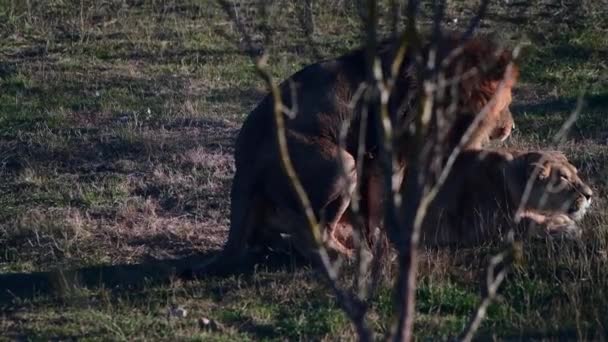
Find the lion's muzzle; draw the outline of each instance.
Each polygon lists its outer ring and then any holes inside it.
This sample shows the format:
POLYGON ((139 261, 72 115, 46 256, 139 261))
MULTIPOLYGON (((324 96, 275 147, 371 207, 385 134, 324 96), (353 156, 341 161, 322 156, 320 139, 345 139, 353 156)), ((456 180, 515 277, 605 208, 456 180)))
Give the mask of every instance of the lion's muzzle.
POLYGON ((593 194, 592 190, 586 185, 582 185, 578 190, 579 195, 575 201, 572 204, 569 209, 568 213, 570 217, 577 221, 582 219, 591 205, 593 194))

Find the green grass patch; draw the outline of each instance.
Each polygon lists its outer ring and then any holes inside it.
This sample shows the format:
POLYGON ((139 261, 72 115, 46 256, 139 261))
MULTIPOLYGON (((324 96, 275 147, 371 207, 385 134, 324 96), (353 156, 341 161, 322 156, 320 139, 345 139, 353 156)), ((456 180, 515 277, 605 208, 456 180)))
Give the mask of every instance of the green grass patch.
MULTIPOLYGON (((156 282, 171 272, 157 262, 219 249, 229 222, 229 189, 235 133, 245 116, 267 92, 254 67, 238 29, 214 1, 118 1, 35 0, 29 1, 0 1, 0 267, 0 330, 7 339, 195 340, 206 341, 262 340, 353 340, 354 331, 329 289, 307 270, 258 272, 251 276, 205 279, 188 284, 156 282), (45 272, 75 269, 77 276, 66 282, 45 272), (168 317, 167 311, 174 303, 189 310, 186 318, 168 317), (15 290, 38 286, 31 296, 6 294, 10 281, 15 290), (215 329, 200 325, 202 317, 219 323, 215 329)), ((512 107, 518 127, 510 143, 525 148, 563 148, 599 194, 587 218, 581 223, 585 229, 585 246, 553 246, 539 240, 526 245, 524 262, 510 273, 480 330, 481 339, 537 338, 594 339, 608 326, 608 298, 606 218, 608 101, 606 14, 593 2, 583 0, 584 6, 562 9, 567 5, 544 1, 524 9, 521 2, 493 3, 481 30, 498 31, 503 40, 531 37, 521 59, 521 88, 512 107), (580 93, 585 103, 563 146, 552 146, 552 137, 575 108, 580 93)), ((270 53, 269 65, 277 82, 311 62, 339 55, 361 44, 362 27, 357 8, 346 1, 314 0, 315 30, 308 37, 298 15, 300 3, 286 1, 267 9, 271 16, 265 21, 256 2, 234 5, 257 49, 270 53)), ((417 307, 416 336, 421 339, 445 339, 458 335, 479 303, 481 267, 492 249, 429 252, 433 262, 421 271, 417 307)), ((382 283, 378 295, 371 301, 370 324, 379 335, 388 332, 393 304, 390 283, 382 283)), ((473 13, 469 1, 448 2, 445 22, 460 28, 473 13)), ((386 34, 392 14, 384 1, 379 31, 386 34)), ((433 4, 423 3, 420 24, 427 29, 433 4)))

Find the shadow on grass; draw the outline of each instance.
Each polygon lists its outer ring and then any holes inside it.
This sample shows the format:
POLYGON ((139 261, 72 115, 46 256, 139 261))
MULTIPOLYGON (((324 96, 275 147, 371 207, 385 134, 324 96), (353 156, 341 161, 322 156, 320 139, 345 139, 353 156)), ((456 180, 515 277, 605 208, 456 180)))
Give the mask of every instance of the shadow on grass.
POLYGON ((263 323, 256 321, 253 317, 246 315, 238 315, 238 316, 227 320, 227 325, 231 326, 237 329, 241 332, 244 332, 253 335, 257 339, 273 339, 280 338, 281 334, 277 330, 276 324, 263 323))
MULTIPOLYGON (((3 149, 3 162, 8 172, 17 172, 29 165, 30 167, 54 165, 73 172, 106 171, 113 171, 112 163, 118 160, 128 159, 137 162, 144 162, 154 156, 155 160, 171 160, 173 155, 181 155, 190 148, 204 147, 213 150, 223 150, 232 148, 236 129, 224 122, 202 118, 194 118, 179 120, 163 125, 164 131, 157 134, 152 125, 144 130, 125 131, 121 134, 115 131, 110 136, 103 130, 96 127, 90 128, 67 128, 49 129, 53 137, 59 138, 59 143, 48 146, 41 142, 37 142, 9 140, 0 141, 0 145, 3 149), (201 131, 205 134, 203 138, 196 139, 201 131), (83 138, 70 138, 75 135, 83 138)), ((118 123, 113 126, 118 131, 123 123, 118 123)))
MULTIPOLYGON (((157 260, 136 264, 130 264, 86 267, 78 269, 59 269, 47 272, 19 273, 0 274, 0 305, 9 303, 13 301, 34 298, 38 296, 65 297, 81 289, 106 289, 118 291, 140 289, 145 286, 169 284, 173 280, 179 279, 179 275, 193 267, 203 264, 219 254, 219 252, 210 252, 203 254, 168 260, 157 260)), ((220 275, 210 275, 209 277, 224 277, 237 274, 248 276, 254 274, 260 266, 267 271, 274 271, 290 269, 307 264, 303 260, 291 258, 281 253, 252 253, 243 258, 243 261, 233 268, 224 272, 220 275)), ((205 280, 201 276, 198 280, 205 280)))
POLYGON ((597 328, 588 328, 581 331, 574 328, 564 328, 552 331, 543 332, 535 331, 523 331, 517 334, 500 335, 489 333, 480 333, 472 339, 475 341, 487 341, 500 339, 501 340, 511 341, 534 340, 545 340, 568 341, 582 340, 595 341, 603 341, 608 334, 608 329, 599 327, 597 328))
MULTIPOLYGON (((579 98, 574 97, 570 98, 562 98, 546 101, 521 104, 511 106, 512 111, 516 113, 525 113, 537 115, 546 115, 555 112, 573 111, 576 107, 578 99, 579 98)), ((583 110, 587 110, 594 111, 608 108, 608 94, 599 94, 601 95, 584 96, 584 105, 583 110)))
POLYGON ((211 253, 201 256, 184 258, 173 260, 160 260, 147 263, 88 267, 72 270, 56 270, 48 272, 20 273, 0 274, 0 304, 9 302, 15 299, 21 299, 30 298, 41 295, 46 295, 62 297, 79 288, 131 289, 146 285, 168 283, 174 275, 178 274, 197 262, 210 258, 215 254, 211 253))

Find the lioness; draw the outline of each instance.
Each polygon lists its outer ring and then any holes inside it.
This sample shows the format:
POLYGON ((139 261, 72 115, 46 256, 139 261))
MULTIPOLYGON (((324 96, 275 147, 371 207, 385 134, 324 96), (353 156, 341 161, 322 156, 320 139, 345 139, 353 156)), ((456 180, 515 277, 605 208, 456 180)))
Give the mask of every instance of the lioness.
POLYGON ((422 240, 426 245, 439 245, 454 244, 469 245, 497 239, 511 227, 516 228, 516 233, 544 234, 575 237, 581 233, 575 223, 583 217, 590 205, 593 192, 580 178, 575 167, 559 152, 548 152, 494 151, 472 150, 463 152, 457 159, 446 181, 427 211, 421 232, 422 240), (514 224, 516 212, 524 198, 522 222, 514 224), (532 188, 525 194, 528 181, 532 188))
MULTIPOLYGON (((554 237, 579 238, 581 231, 575 222, 582 219, 590 206, 593 192, 580 178, 576 169, 561 152, 547 151, 540 152, 468 150, 460 153, 445 182, 428 209, 421 230, 421 239, 423 244, 429 246, 455 245, 468 246, 501 239, 512 227, 517 235, 550 236, 554 237), (516 212, 524 200, 520 222, 516 223, 516 212), (526 194, 528 183, 531 187, 526 194)), ((348 219, 340 222, 338 234, 343 245, 353 248, 351 224, 348 219)), ((272 219, 284 224, 289 215, 278 215, 272 219)))
MULTIPOLYGON (((341 57, 307 66, 279 85, 284 106, 297 110, 296 116, 285 121, 288 150, 295 170, 310 201, 314 214, 324 222, 324 237, 329 247, 340 253, 346 253, 347 249, 334 237, 334 229, 347 209, 356 184, 360 182, 366 225, 374 227, 379 224, 382 215, 381 192, 377 178, 379 173, 369 171, 378 168, 376 154, 381 142, 377 127, 379 120, 376 111, 368 110, 368 123, 364 138, 363 174, 357 174, 356 167, 361 127, 361 106, 350 107, 351 102, 366 79, 366 49, 358 49, 341 57), (341 128, 347 127, 346 141, 342 145, 340 140, 341 128)), ((231 222, 228 240, 220 256, 211 263, 199 268, 193 274, 230 270, 251 245, 269 245, 278 238, 275 229, 269 229, 269 218, 277 212, 293 214, 289 222, 298 222, 303 218, 302 210, 282 167, 277 143, 272 96, 268 94, 246 119, 236 141, 235 158, 236 169, 231 192, 231 222)), ((463 71, 470 72, 454 87, 448 87, 453 101, 445 100, 445 107, 455 103, 456 129, 448 135, 454 142, 461 139, 463 128, 467 128, 482 109, 488 112, 466 143, 467 147, 479 148, 491 139, 504 140, 511 132, 513 121, 509 108, 512 87, 517 76, 517 68, 512 65, 512 51, 499 48, 496 44, 480 37, 463 42, 455 35, 446 35, 437 44, 437 61, 444 61, 444 71, 447 77, 458 77, 463 71)), ((430 44, 422 47, 419 54, 407 54, 399 70, 395 87, 389 100, 390 114, 397 124, 418 108, 420 87, 416 67, 424 64, 429 54, 430 44), (422 62, 416 63, 416 57, 421 57, 422 62)), ((388 75, 398 44, 398 40, 389 40, 379 45, 378 54, 385 75, 388 75)), ((399 164, 403 164, 408 146, 399 146, 396 150, 399 164)), ((288 225, 284 229, 297 229, 298 224, 288 225)))

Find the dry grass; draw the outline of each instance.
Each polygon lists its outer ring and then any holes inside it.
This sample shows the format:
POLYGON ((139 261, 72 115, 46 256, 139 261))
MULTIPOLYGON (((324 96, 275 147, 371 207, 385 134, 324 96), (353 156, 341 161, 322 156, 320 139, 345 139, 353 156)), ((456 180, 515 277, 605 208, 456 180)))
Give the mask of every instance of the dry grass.
MULTIPOLYGON (((0 328, 8 339, 32 338, 175 339, 193 337, 205 340, 264 339, 351 340, 353 332, 325 288, 317 283, 309 270, 273 269, 263 262, 253 275, 223 279, 211 279, 191 284, 158 282, 183 264, 169 261, 219 250, 225 238, 229 212, 228 201, 234 138, 244 117, 265 93, 247 57, 239 52, 236 29, 212 1, 107 0, 103 1, 31 1, 0 1, 0 287, 0 328), (167 309, 174 302, 190 310, 187 319, 167 318, 167 309), (220 331, 208 331, 197 322, 204 316, 221 323, 220 331)), ((528 7, 522 2, 501 2, 494 4, 482 26, 508 42, 524 39, 533 43, 524 53, 522 79, 513 109, 518 129, 508 144, 525 148, 552 148, 550 139, 575 105, 580 90, 587 90, 587 104, 567 141, 560 146, 594 188, 598 197, 584 222, 585 236, 581 246, 531 240, 525 246, 522 260, 509 277, 480 332, 486 337, 544 336, 548 338, 598 338, 608 323, 607 231, 608 151, 608 71, 606 62, 608 15, 597 1, 542 1, 528 7)), ((282 79, 311 61, 339 54, 358 44, 360 24, 355 9, 346 7, 348 1, 320 0, 316 9, 313 46, 302 30, 292 1, 282 0, 271 8, 273 15, 263 22, 255 3, 242 1, 238 9, 260 47, 265 44, 263 31, 273 34, 265 46, 272 54, 271 64, 276 77, 282 79)), ((483 246, 473 249, 437 249, 425 251, 421 259, 417 330, 419 337, 442 337, 456 335, 477 303, 479 273, 497 246, 483 246)), ((392 301, 384 286, 373 302, 372 325, 377 332, 385 332, 392 301)), ((445 26, 461 26, 472 13, 472 4, 466 1, 449 1, 445 26)), ((422 16, 427 19, 432 7, 424 5, 422 16)))

